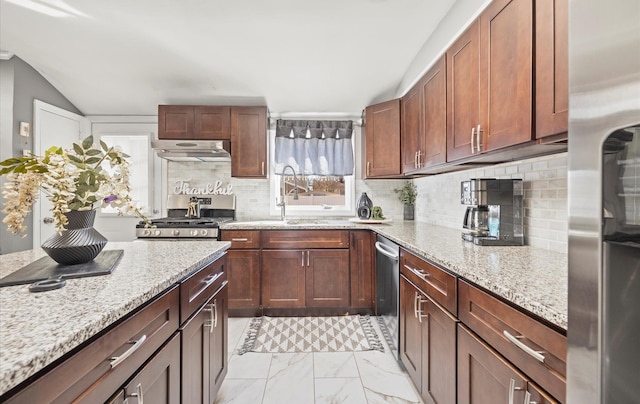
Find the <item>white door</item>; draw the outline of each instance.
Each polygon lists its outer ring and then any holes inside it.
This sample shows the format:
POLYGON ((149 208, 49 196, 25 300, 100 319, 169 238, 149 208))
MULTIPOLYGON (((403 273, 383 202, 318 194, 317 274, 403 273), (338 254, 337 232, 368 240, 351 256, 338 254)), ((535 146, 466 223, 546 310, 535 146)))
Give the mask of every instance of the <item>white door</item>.
MULTIPOLYGON (((41 156, 50 146, 59 146, 65 148, 72 148, 72 143, 77 142, 88 134, 90 130, 89 120, 79 115, 35 99, 34 104, 34 154, 41 156)), ((39 248, 43 242, 54 234, 55 228, 52 222, 51 204, 41 191, 40 197, 33 208, 34 249, 39 248)))

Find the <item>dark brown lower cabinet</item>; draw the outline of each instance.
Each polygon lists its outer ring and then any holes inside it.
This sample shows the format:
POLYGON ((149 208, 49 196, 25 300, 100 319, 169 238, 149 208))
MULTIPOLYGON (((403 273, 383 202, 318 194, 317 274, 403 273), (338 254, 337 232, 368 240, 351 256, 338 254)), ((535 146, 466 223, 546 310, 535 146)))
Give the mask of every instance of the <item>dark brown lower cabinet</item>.
POLYGON ((262 303, 264 308, 283 308, 287 309, 306 308, 348 308, 350 291, 349 286, 349 249, 311 249, 309 250, 263 250, 262 255, 263 272, 262 277, 262 303))
POLYGON ((137 372, 129 382, 109 403, 132 403, 134 398, 137 403, 147 402, 161 404, 167 404, 178 403, 180 399, 180 382, 181 378, 180 369, 180 335, 176 333, 172 339, 159 351, 153 357, 146 365, 137 372))
POLYGON ((456 403, 456 319, 433 301, 403 276, 401 276, 400 287, 401 300, 400 305, 400 318, 401 330, 400 351, 401 359, 407 371, 426 403, 456 403))
POLYGON ((350 282, 351 286, 350 297, 350 305, 352 309, 368 309, 373 310, 375 301, 375 263, 374 265, 375 249, 374 245, 375 239, 375 233, 368 230, 356 230, 350 232, 350 248, 349 252, 350 266, 350 282))
POLYGON ((527 392, 530 396, 530 402, 541 403, 558 403, 529 380, 512 365, 476 336, 464 326, 458 325, 458 403, 525 403, 527 392))
POLYGON ((228 250, 227 262, 229 285, 229 309, 259 309, 260 305, 260 286, 261 282, 260 275, 260 250, 228 250))
POLYGON ((200 309, 182 328, 182 403, 213 403, 227 371, 227 327, 228 289, 226 282, 200 309))

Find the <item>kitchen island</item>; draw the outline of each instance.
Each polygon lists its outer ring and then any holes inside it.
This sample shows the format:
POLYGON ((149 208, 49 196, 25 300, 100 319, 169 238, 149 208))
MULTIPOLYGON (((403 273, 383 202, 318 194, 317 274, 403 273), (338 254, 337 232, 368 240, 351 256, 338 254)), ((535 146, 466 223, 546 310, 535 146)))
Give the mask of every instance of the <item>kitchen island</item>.
MULTIPOLYGON (((105 249, 120 249, 124 251, 121 259, 111 274, 107 275, 67 280, 67 285, 60 289, 39 293, 30 293, 27 285, 13 286, 0 288, 0 396, 82 345, 96 335, 177 283, 193 272, 221 257, 231 244, 226 242, 202 240, 180 241, 137 241, 125 243, 109 243, 105 249)), ((0 256, 0 277, 3 277, 44 256, 44 252, 38 249, 0 256)))
POLYGON ((259 220, 261 221, 234 222, 223 225, 221 230, 244 229, 271 230, 338 229, 369 229, 393 241, 454 274, 488 290, 500 297, 540 317, 560 329, 566 330, 568 321, 567 301, 568 291, 567 255, 560 253, 528 246, 502 247, 492 246, 478 246, 461 239, 461 230, 444 227, 416 221, 394 221, 387 224, 368 224, 356 223, 345 220, 332 220, 302 221, 290 224, 280 221, 259 220))

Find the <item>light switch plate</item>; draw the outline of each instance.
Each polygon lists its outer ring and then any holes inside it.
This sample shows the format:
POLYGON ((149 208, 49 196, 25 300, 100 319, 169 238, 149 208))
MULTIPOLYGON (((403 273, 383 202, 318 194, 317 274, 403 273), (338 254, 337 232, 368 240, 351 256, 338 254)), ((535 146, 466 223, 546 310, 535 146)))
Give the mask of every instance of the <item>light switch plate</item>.
POLYGON ((29 137, 30 135, 30 124, 27 122, 20 122, 20 130, 19 134, 24 137, 29 137))

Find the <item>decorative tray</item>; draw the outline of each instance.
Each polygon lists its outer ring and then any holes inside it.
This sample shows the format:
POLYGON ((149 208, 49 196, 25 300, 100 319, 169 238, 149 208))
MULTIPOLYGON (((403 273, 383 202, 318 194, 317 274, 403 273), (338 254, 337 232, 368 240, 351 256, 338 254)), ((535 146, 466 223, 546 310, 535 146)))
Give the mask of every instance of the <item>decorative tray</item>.
POLYGON ((366 219, 354 218, 350 218, 349 220, 350 222, 366 224, 377 224, 388 223, 392 221, 393 220, 389 218, 383 219, 366 219))

